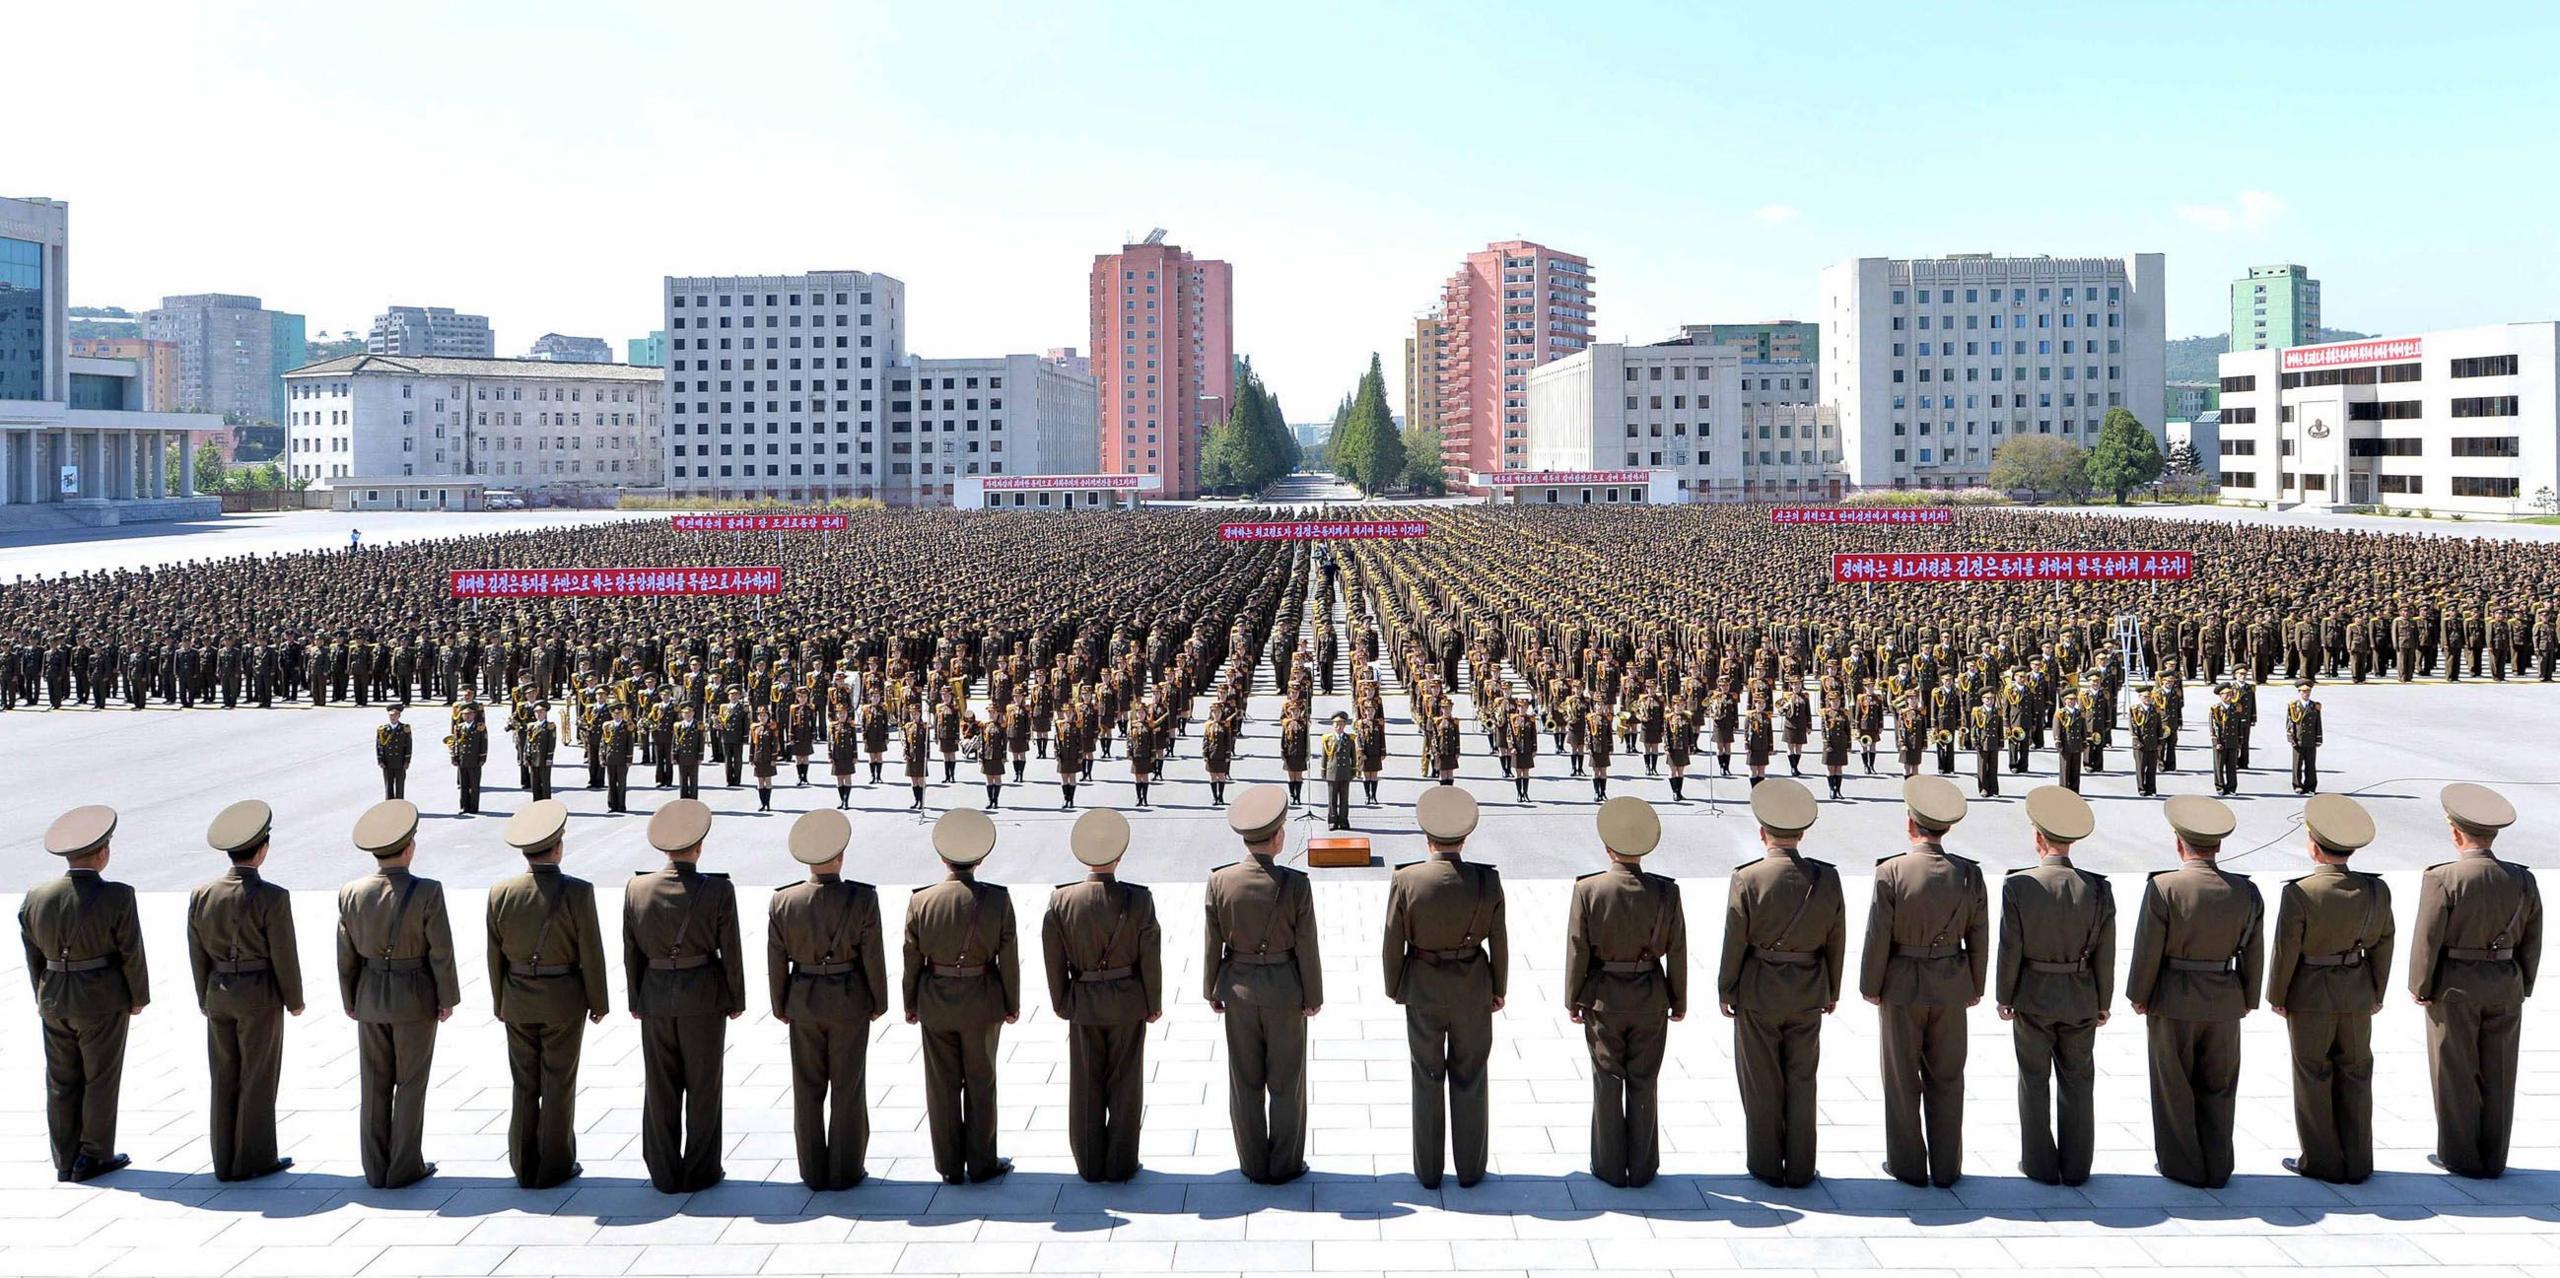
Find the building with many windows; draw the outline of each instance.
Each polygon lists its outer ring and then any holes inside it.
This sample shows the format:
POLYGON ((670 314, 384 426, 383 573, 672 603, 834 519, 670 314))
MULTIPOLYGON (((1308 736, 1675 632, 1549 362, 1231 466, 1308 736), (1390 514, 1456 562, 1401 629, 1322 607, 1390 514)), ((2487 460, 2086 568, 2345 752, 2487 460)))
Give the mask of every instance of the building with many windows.
POLYGON ((2252 267, 2245 277, 2233 281, 2230 287, 2230 311, 2229 350, 2236 352, 2313 344, 2322 328, 2319 281, 2308 277, 2306 268, 2295 263, 2252 267))
POLYGON ((662 330, 653 330, 647 337, 626 339, 627 356, 625 362, 633 366, 646 367, 664 367, 667 334, 662 330))
POLYGON ((336 488, 352 481, 393 488, 407 478, 459 477, 484 480, 488 486, 564 498, 582 490, 659 487, 665 479, 661 371, 615 364, 567 364, 519 359, 383 356, 367 354, 323 361, 288 373, 287 469, 289 476, 336 488))
POLYGON ((2546 491, 2560 496, 2560 397, 2555 397, 2555 366, 2560 364, 2560 323, 2543 321, 2225 354, 2220 358, 2219 467, 2223 496, 2291 505, 2415 508, 2495 516, 2543 513, 2535 499, 2546 491))
POLYGON ((155 412, 179 412, 179 357, 175 343, 132 337, 72 337, 67 344, 67 353, 74 358, 129 360, 136 366, 143 398, 142 409, 155 412))
POLYGON ((1527 396, 1529 374, 1540 366, 1578 353, 1589 347, 1594 310, 1592 270, 1586 259, 1523 240, 1496 243, 1468 256, 1443 287, 1439 308, 1438 393, 1444 472, 1452 488, 1469 487, 1473 474, 1528 465, 1527 396))
POLYGON ((1100 389, 1101 469, 1109 473, 1162 475, 1167 498, 1198 496, 1200 451, 1208 431, 1225 417, 1234 377, 1232 268, 1228 262, 1199 258, 1171 244, 1158 229, 1139 242, 1095 257, 1089 275, 1090 366, 1100 389))
POLYGON ((487 316, 457 313, 451 308, 394 305, 374 318, 366 339, 366 352, 377 355, 488 358, 495 355, 494 335, 487 316))
POLYGON ((202 294, 164 297, 160 307, 144 314, 144 338, 175 344, 179 354, 179 405, 184 411, 234 415, 244 420, 282 424, 285 416, 283 373, 307 363, 306 327, 302 315, 266 310, 257 296, 202 294))
POLYGON ((912 358, 888 373, 893 477, 912 480, 884 498, 900 505, 953 505, 966 477, 1098 474, 1100 397, 1093 378, 1029 353, 979 358, 912 358))
POLYGON ((857 271, 825 271, 789 276, 667 277, 664 286, 666 350, 666 486, 675 495, 731 500, 766 498, 800 502, 850 496, 912 503, 917 482, 912 422, 892 428, 888 372, 905 361, 903 283, 888 275, 857 271))
POLYGON ((2157 436, 2165 422, 2164 260, 2159 253, 2120 258, 2000 257, 1971 254, 1927 259, 1860 258, 1838 263, 1821 274, 1820 401, 1836 409, 1848 484, 1861 488, 1956 488, 1987 484, 1993 454, 2005 440, 2027 433, 2054 435, 2084 446, 2094 442, 2107 409, 2123 406, 2157 436))
POLYGON ((1403 389, 1403 420, 1405 429, 1441 429, 1441 407, 1439 392, 1441 327, 1439 312, 1433 311, 1416 318, 1412 334, 1404 340, 1403 389))
POLYGON ((1528 373, 1524 419, 1527 469, 1560 472, 1631 470, 1667 471, 1683 501, 1727 501, 1825 497, 1838 492, 1839 448, 1836 424, 1813 402, 1811 389, 1779 385, 1812 378, 1809 366, 1743 360, 1738 347, 1671 344, 1641 347, 1602 342, 1528 373))
POLYGON ((554 332, 544 334, 535 340, 525 358, 558 362, 613 363, 610 345, 603 338, 567 335, 554 332))
POLYGON ((1680 334, 1663 344, 1726 345, 1738 347, 1745 360, 1779 360, 1817 362, 1819 357, 1819 324, 1805 321, 1784 320, 1747 323, 1682 324, 1680 334))

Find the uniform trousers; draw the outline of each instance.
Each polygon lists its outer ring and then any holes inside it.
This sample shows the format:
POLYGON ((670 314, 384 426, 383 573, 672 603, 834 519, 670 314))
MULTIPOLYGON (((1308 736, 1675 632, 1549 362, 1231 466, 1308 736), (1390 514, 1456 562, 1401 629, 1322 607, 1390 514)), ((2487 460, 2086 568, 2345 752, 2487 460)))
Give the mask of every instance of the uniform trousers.
POLYGON ((2161 1175, 2183 1183, 2212 1190, 2227 1184, 2234 1166, 2233 1129, 2242 1043, 2240 1021, 2190 1021, 2155 1015, 2148 1017, 2149 1068, 2155 1151, 2161 1175))
POLYGON ((512 1084, 512 1110, 508 1147, 511 1167, 521 1188, 542 1189, 562 1183, 571 1178, 577 1161, 575 1097, 585 1021, 574 1019, 550 1023, 509 1023, 505 1026, 508 1060, 512 1084))
POLYGON ((2017 1059, 2022 1171, 2038 1181, 2074 1186, 2085 1183, 2090 1173, 2094 1148, 2094 1062, 2095 1020, 2059 1020, 2017 1013, 2013 1022, 2013 1045, 2017 1059))
POLYGON ((931 1150, 938 1173, 945 1178, 981 1179, 995 1174, 999 1160, 997 1136, 997 1055, 1001 1021, 942 1028, 925 1024, 922 1039, 931 1150))
POLYGON ((1293 1178, 1305 1171, 1307 1025, 1303 1010, 1297 1006, 1265 1006, 1228 1001, 1223 1018, 1229 1061, 1230 1115, 1240 1172, 1255 1183, 1275 1183, 1293 1178))
POLYGON ((405 793, 406 768, 392 769, 386 768, 383 772, 385 800, 403 798, 405 793))
POLYGON ((1816 1086, 1820 1047, 1821 1013, 1817 1010, 1781 1013, 1739 1009, 1736 1018, 1735 1071, 1746 1119, 1746 1168, 1754 1177, 1775 1185, 1799 1188, 1812 1183, 1816 1175, 1817 1097, 1816 1086))
POLYGON ((41 1017, 46 1070, 47 1116, 52 1155, 57 1172, 66 1176, 80 1158, 102 1163, 114 1157, 121 1075, 130 1016, 122 1013, 94 1019, 71 1019, 48 1015, 41 1017))
POLYGON ((607 763, 604 767, 609 810, 619 812, 627 809, 629 762, 607 763))
POLYGON ((2486 1006, 2468 998, 2440 993, 2427 1007, 2429 1065, 2439 1132, 2436 1155, 2449 1172, 2474 1178, 2497 1177, 2506 1169, 2513 1118, 2521 1024, 2519 1008, 2486 1006))
POLYGON ((467 813, 477 813, 479 809, 483 764, 473 763, 457 765, 458 805, 461 811, 467 813))
POLYGON ((644 1076, 642 1155, 654 1187, 664 1193, 689 1192, 709 1187, 722 1177, 722 1065, 726 1020, 720 1013, 642 1017, 644 1076))
POLYGON ((1887 1002, 1879 1011, 1881 1068, 1885 1103, 1886 1171, 1904 1182, 1949 1187, 1961 1176, 1964 1071, 1967 1055, 1965 1008, 1887 1002))
POLYGON ((1441 1182, 1444 1152, 1449 1156, 1461 1185, 1472 1185, 1484 1175, 1489 1149, 1489 1061, 1492 1043, 1492 1015, 1489 1007, 1430 1007, 1408 1003, 1405 1010, 1410 1056, 1413 1167, 1416 1177, 1426 1187, 1435 1187, 1441 1182))
POLYGON ((1349 822, 1351 782, 1350 778, 1330 779, 1326 780, 1327 790, 1327 815, 1328 829, 1350 829, 1349 822))
POLYGON ((1069 1089, 1067 1115, 1068 1142, 1080 1176, 1087 1181, 1115 1182, 1128 1180, 1138 1172, 1144 1085, 1143 1052, 1147 1026, 1142 1022, 1112 1025, 1074 1024, 1069 1027, 1069 1089))
POLYGON ((1593 1113, 1591 1133, 1591 1163, 1594 1177, 1612 1186, 1637 1187, 1651 1183, 1659 1167, 1658 1078, 1667 1047, 1668 1015, 1663 1013, 1614 1014, 1591 1010, 1584 1013, 1584 1031, 1593 1066, 1593 1113))
POLYGON ((277 1163, 276 1110, 284 1035, 285 1010, 277 1007, 248 1013, 209 1015, 206 1023, 212 1104, 210 1138, 213 1173, 220 1180, 240 1180, 265 1174, 277 1163))
POLYGON ((434 1019, 388 1023, 366 1022, 358 1025, 360 1081, 361 1162, 366 1183, 373 1188, 399 1187, 421 1178, 425 1169, 422 1151, 427 1091, 438 1026, 434 1019))
POLYGON ((680 761, 675 766, 681 798, 698 800, 700 761, 680 761))
POLYGON ((815 1021, 804 1018, 790 1023, 788 1037, 793 1092, 795 1145, 801 1179, 809 1188, 825 1191, 851 1188, 865 1179, 869 1124, 866 1075, 869 1028, 866 1023, 815 1021))
POLYGON ((2297 792, 2309 793, 2317 789, 2316 747, 2296 746, 2293 752, 2293 785, 2297 792))
POLYGON ((2302 1150, 2299 1165, 2304 1175, 2325 1181, 2360 1184, 2372 1175, 2372 1082, 2374 1066, 2370 1014, 2290 1010, 2286 1022, 2291 1049, 2295 1120, 2302 1150))

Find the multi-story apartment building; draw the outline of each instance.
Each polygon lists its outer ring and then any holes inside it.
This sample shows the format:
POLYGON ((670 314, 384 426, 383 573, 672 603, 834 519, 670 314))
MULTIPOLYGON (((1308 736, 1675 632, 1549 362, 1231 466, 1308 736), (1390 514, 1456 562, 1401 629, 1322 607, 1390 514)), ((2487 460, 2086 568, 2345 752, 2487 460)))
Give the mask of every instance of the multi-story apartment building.
POLYGON ((1470 474, 1529 465, 1526 432, 1528 376, 1536 368, 1588 348, 1594 311, 1592 272, 1588 260, 1527 241, 1498 242, 1468 256, 1444 286, 1440 301, 1439 418, 1442 427, 1444 472, 1451 487, 1467 486, 1470 474))
POLYGON ((367 355, 326 360, 289 373, 285 464, 290 476, 323 484, 436 477, 480 478, 493 487, 557 493, 580 489, 660 486, 664 477, 664 409, 659 369, 523 360, 367 355))
POLYGON ((452 308, 393 305, 373 319, 366 341, 366 353, 378 355, 434 356, 489 358, 495 355, 494 335, 486 315, 456 313, 452 308))
POLYGON ((1837 493, 1840 457, 1837 429, 1807 390, 1781 384, 1810 379, 1809 366, 1743 360, 1738 347, 1674 344, 1639 346, 1601 343, 1536 369, 1527 376, 1525 468, 1539 471, 1668 470, 1683 501, 1803 499, 1837 493))
POLYGON ((1766 322, 1683 324, 1679 335, 1666 344, 1683 342, 1698 345, 1728 345, 1737 347, 1745 360, 1781 360, 1815 362, 1819 359, 1819 324, 1805 321, 1779 320, 1766 322))
POLYGON ((1405 430, 1439 429, 1441 425, 1441 405, 1439 395, 1441 327, 1439 314, 1435 311, 1415 318, 1413 333, 1404 340, 1404 360, 1403 420, 1405 430))
POLYGON ((1089 475, 1099 473, 1099 394, 1094 379, 1032 353, 980 358, 912 358, 888 373, 891 429, 891 477, 914 480, 896 504, 951 505, 962 476, 1089 475))
POLYGON ((1159 230, 1115 253, 1096 255, 1089 276, 1089 362, 1100 389, 1100 470, 1106 473, 1162 475, 1166 497, 1189 498, 1199 494, 1199 452, 1208 430, 1224 418, 1235 375, 1231 264, 1197 257, 1167 242, 1159 230))
POLYGON ((2093 444, 2108 408, 2125 407, 2156 435, 2162 430, 2165 365, 2163 256, 2155 253, 2122 258, 2000 257, 1970 254, 1927 259, 1864 258, 1841 262, 1821 274, 1820 399, 1837 410, 1848 484, 1858 487, 1953 488, 1987 483, 1993 454, 2004 441, 2022 433, 2052 434, 2082 445, 2093 444))
POLYGON ((627 356, 625 362, 633 366, 646 367, 663 367, 666 353, 666 333, 662 330, 653 330, 647 337, 626 339, 627 356))
POLYGON ((2229 350, 2238 352, 2316 343, 2321 327, 2320 282, 2307 276, 2307 269, 2295 263, 2252 267, 2246 276, 2230 283, 2229 350))
POLYGON ((544 334, 534 341, 525 358, 561 362, 612 363, 611 345, 599 337, 566 335, 554 332, 544 334))
POLYGON ((308 359, 304 316, 266 310, 257 296, 202 294, 164 297, 160 307, 144 314, 144 338, 173 343, 179 351, 179 405, 186 411, 237 415, 246 420, 282 424, 285 414, 284 372, 302 366, 308 359))
POLYGON ((2229 353, 2220 358, 2219 471, 2224 495, 2281 504, 2369 506, 2498 515, 2542 513, 2535 500, 2544 493, 2560 494, 2560 397, 2555 397, 2555 366, 2560 364, 2560 322, 2495 325, 2326 344, 2229 353))
POLYGON ((666 485, 674 495, 734 499, 818 500, 837 497, 872 497, 904 504, 913 501, 916 482, 912 426, 893 430, 886 379, 905 360, 903 283, 882 273, 829 271, 787 276, 667 277, 664 286, 666 353, 666 485))
POLYGON ((179 355, 175 343, 132 337, 74 338, 67 342, 67 353, 74 358, 129 360, 135 364, 144 398, 143 409, 155 412, 175 412, 180 402, 179 355))

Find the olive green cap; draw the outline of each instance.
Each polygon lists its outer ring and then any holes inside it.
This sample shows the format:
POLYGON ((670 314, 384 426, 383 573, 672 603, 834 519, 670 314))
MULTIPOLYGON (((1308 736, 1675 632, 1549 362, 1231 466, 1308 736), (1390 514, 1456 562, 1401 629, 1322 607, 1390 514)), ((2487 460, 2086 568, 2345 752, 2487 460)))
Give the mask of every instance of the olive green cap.
POLYGON ((2312 796, 2305 804, 2303 818, 2305 827, 2322 848, 2341 853, 2352 852, 2371 843, 2376 834, 2375 825, 2368 811, 2357 801, 2343 794, 2321 793, 2312 796))
POLYGON ((1811 792, 1799 782, 1789 778, 1769 778, 1753 788, 1750 795, 1750 805, 1754 818, 1764 829, 1777 834, 1797 834, 1809 828, 1818 819, 1818 806, 1811 792))
POLYGON ((358 848, 379 859, 395 856, 412 841, 418 824, 417 808, 407 800, 393 799, 375 803, 358 819, 353 830, 353 841, 358 848))
POLYGON ((1099 867, 1116 863, 1125 853, 1130 837, 1130 827, 1125 815, 1113 809, 1097 808, 1082 812, 1073 825, 1070 838, 1071 850, 1078 861, 1089 867, 1099 867))
POLYGON ((558 842, 565 831, 569 813, 565 803, 555 798, 533 802, 509 819, 502 832, 503 840, 525 855, 539 854, 558 842))
POLYGON ((1259 842, 1277 833, 1286 820, 1288 809, 1287 792, 1280 785, 1265 783, 1247 787, 1228 808, 1228 821, 1232 831, 1247 843, 1259 842))
POLYGON ((1456 786, 1436 786, 1427 788, 1416 804, 1416 821, 1427 838, 1438 843, 1457 843, 1468 837, 1477 826, 1479 813, 1478 804, 1472 793, 1456 786))
POLYGON ((2048 839, 2058 843, 2072 843, 2088 837, 2094 831, 2094 811, 2080 794, 2059 785, 2046 785, 2032 790, 2024 800, 2030 823, 2048 839))
POLYGON ((1643 857, 1658 847, 1661 831, 1659 816, 1649 803, 1633 795, 1618 795, 1605 800, 1599 807, 1595 820, 1601 841, 1608 850, 1622 856, 1643 857))
POLYGON ((2228 806, 2216 799, 2200 795, 2186 794, 2169 797, 2163 805, 2164 816, 2183 842, 2201 851, 2213 851, 2236 829, 2236 819, 2228 806))
POLYGON ((1909 815, 1923 830, 1944 834, 1963 820, 1967 811, 1967 801, 1954 784, 1940 776, 1911 776, 1904 782, 1903 795, 1909 815))
POLYGON ((44 841, 45 851, 57 856, 74 857, 88 854, 107 844, 118 822, 116 810, 104 805, 83 805, 64 813, 48 827, 44 841))
POLYGON ((272 824, 271 806, 262 800, 248 799, 230 804, 220 811, 208 827, 206 836, 208 843, 214 850, 229 854, 247 852, 266 839, 272 824))
POLYGON ((934 824, 932 839, 937 854, 942 860, 955 865, 975 865, 991 852, 996 840, 996 829, 990 817, 983 811, 969 808, 956 808, 944 812, 934 824))
POLYGON ((651 818, 647 828, 647 837, 653 847, 664 853, 677 853, 698 847, 706 837, 712 821, 712 811, 699 800, 677 799, 662 806, 651 818))
POLYGON ((2474 831, 2493 833, 2515 823, 2516 813, 2510 801, 2491 789, 2474 783, 2456 783, 2445 787, 2440 794, 2440 801, 2447 816, 2456 823, 2474 831))
POLYGON ((817 809, 802 814, 795 821, 788 835, 788 849, 795 860, 806 865, 824 864, 842 857, 849 843, 851 831, 850 822, 843 812, 833 809, 817 809))

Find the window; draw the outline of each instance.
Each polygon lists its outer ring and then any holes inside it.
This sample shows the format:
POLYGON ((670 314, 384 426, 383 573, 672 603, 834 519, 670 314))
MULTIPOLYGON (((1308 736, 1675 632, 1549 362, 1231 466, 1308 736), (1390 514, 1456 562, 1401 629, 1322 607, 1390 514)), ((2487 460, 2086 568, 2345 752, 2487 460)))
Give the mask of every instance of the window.
POLYGON ((2415 438, 2367 438, 2348 440, 2348 456, 2353 457, 2379 457, 2386 456, 2411 457, 2423 455, 2423 440, 2415 438))
POLYGON ((2420 401, 2412 400, 2391 401, 2351 402, 2348 406, 2348 421, 2416 420, 2420 415, 2420 401))
POLYGON ((2518 372, 2518 356, 2510 354, 2498 356, 2453 359, 2450 364, 2450 375, 2455 378, 2513 375, 2518 372))
POLYGON ((2511 477, 2488 477, 2454 476, 2452 482, 2452 496, 2506 499, 2514 499, 2519 493, 2519 480, 2511 477))
POLYGON ((2219 455, 2226 457, 2239 456, 2254 456, 2256 452, 2256 441, 2248 439, 2232 439, 2226 438, 2219 442, 2219 455))
POLYGON ((2221 422, 2225 425, 2248 425, 2257 423, 2257 413, 2254 407, 2226 407, 2221 410, 2221 422))
POLYGON ((2456 418, 2501 417, 2515 417, 2519 411, 2519 396, 2497 396, 2457 398, 2452 401, 2452 416, 2456 418))
POLYGON ((2422 366, 2415 362, 2384 365, 2380 370, 2379 382, 2385 384, 2417 382, 2422 379, 2422 366))
POLYGON ((2457 457, 2486 458, 2515 458, 2520 456, 2520 436, 2498 437, 2456 437, 2451 440, 2451 455, 2457 457))
POLYGON ((2385 494, 2418 495, 2423 493, 2423 479, 2419 476, 2396 474, 2376 474, 2375 479, 2377 490, 2385 494))

